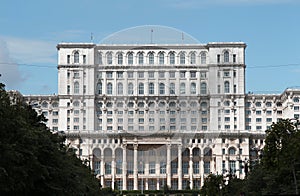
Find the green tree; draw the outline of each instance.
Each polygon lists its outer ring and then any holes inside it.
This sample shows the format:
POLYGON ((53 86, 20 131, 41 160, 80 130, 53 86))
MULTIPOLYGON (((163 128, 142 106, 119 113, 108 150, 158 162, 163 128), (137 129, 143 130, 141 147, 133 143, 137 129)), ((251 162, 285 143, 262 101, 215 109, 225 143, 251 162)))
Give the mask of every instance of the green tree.
POLYGON ((223 175, 219 175, 209 174, 204 180, 204 184, 200 191, 200 194, 206 196, 211 196, 220 195, 221 192, 225 186, 225 181, 223 177, 223 175))
POLYGON ((50 132, 45 125, 45 120, 44 116, 38 116, 34 110, 29 106, 20 101, 13 104, 12 105, 2 83, 0 86, 0 147, 1 151, 0 158, 0 194, 5 195, 59 195, 96 195, 99 191, 99 184, 92 174, 90 169, 81 162, 76 156, 73 151, 68 148, 64 145, 65 138, 50 132))
POLYGON ((265 142, 265 146, 263 150, 263 156, 261 162, 263 169, 265 173, 264 180, 266 184, 263 194, 299 194, 298 187, 299 187, 300 155, 300 132, 298 128, 299 122, 293 122, 289 119, 283 119, 277 123, 273 123, 270 129, 266 130, 267 136, 265 142))

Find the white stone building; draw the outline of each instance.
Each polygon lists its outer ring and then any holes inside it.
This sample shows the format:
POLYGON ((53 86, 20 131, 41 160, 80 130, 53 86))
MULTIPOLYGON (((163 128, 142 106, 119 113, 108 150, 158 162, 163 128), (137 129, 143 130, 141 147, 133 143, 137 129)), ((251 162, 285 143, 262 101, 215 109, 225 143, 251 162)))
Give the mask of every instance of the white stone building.
POLYGON ((106 44, 80 43, 61 43, 57 45, 58 53, 58 94, 47 96, 24 96, 27 102, 33 106, 39 114, 44 114, 48 119, 47 126, 54 131, 62 131, 67 135, 68 141, 77 151, 79 157, 88 161, 103 186, 127 190, 151 190, 160 189, 166 184, 172 189, 184 189, 188 186, 192 189, 200 188, 209 173, 231 173, 242 179, 245 175, 243 169, 244 163, 257 158, 257 154, 264 144, 265 131, 272 123, 282 118, 299 118, 299 107, 300 89, 286 89, 282 94, 266 95, 245 94, 245 52, 246 44, 241 42, 214 42, 206 44, 106 44))

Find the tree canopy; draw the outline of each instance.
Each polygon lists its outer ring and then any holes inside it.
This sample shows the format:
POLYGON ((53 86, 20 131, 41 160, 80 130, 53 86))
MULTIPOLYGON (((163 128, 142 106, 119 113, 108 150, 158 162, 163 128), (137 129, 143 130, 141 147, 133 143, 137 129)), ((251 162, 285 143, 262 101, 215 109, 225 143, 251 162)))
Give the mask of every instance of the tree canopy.
POLYGON ((7 93, 4 88, 4 85, 0 83, 0 147, 1 151, 0 158, 0 194, 14 194, 31 195, 35 194, 58 195, 96 195, 99 191, 99 184, 92 174, 91 170, 78 159, 72 150, 70 150, 64 144, 65 138, 56 134, 51 133, 45 124, 46 120, 43 115, 38 115, 31 107, 21 102, 11 103, 7 93))

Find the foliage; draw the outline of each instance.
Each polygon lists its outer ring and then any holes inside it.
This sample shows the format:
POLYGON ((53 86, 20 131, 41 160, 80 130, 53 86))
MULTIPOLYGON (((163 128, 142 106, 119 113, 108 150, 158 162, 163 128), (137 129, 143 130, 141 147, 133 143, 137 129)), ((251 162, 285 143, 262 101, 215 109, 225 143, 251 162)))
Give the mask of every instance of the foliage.
POLYGON ((34 110, 29 106, 21 102, 11 104, 3 84, 0 84, 0 147, 1 151, 0 158, 0 195, 6 195, 10 194, 17 195, 86 195, 96 195, 99 191, 99 184, 92 174, 90 169, 81 163, 83 162, 77 158, 75 154, 64 145, 64 138, 56 134, 52 134, 45 126, 46 119, 42 116, 38 116, 34 110))
POLYGON ((225 181, 223 175, 218 175, 210 174, 205 178, 204 183, 204 184, 200 191, 201 195, 208 196, 212 196, 219 195, 220 191, 222 191, 223 187, 225 187, 225 181))

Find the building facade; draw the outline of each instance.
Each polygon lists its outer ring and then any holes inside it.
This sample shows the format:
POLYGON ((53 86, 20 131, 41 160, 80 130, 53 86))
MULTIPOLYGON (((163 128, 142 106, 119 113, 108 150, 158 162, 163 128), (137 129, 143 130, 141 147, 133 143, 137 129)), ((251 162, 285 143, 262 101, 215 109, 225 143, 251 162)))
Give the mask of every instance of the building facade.
POLYGON ((264 144, 265 131, 272 123, 282 118, 299 118, 299 107, 300 89, 286 89, 282 94, 264 95, 245 93, 245 52, 246 44, 241 42, 214 42, 206 44, 103 44, 81 43, 61 43, 57 45, 58 55, 58 94, 49 96, 24 96, 27 102, 40 114, 44 114, 48 119, 47 125, 53 131, 63 131, 67 136, 69 144, 76 149, 79 157, 88 162, 103 187, 125 190, 152 190, 161 189, 166 185, 173 189, 198 189, 203 185, 205 177, 209 174, 233 174, 240 178, 246 177, 243 168, 249 161, 257 158, 264 144))

